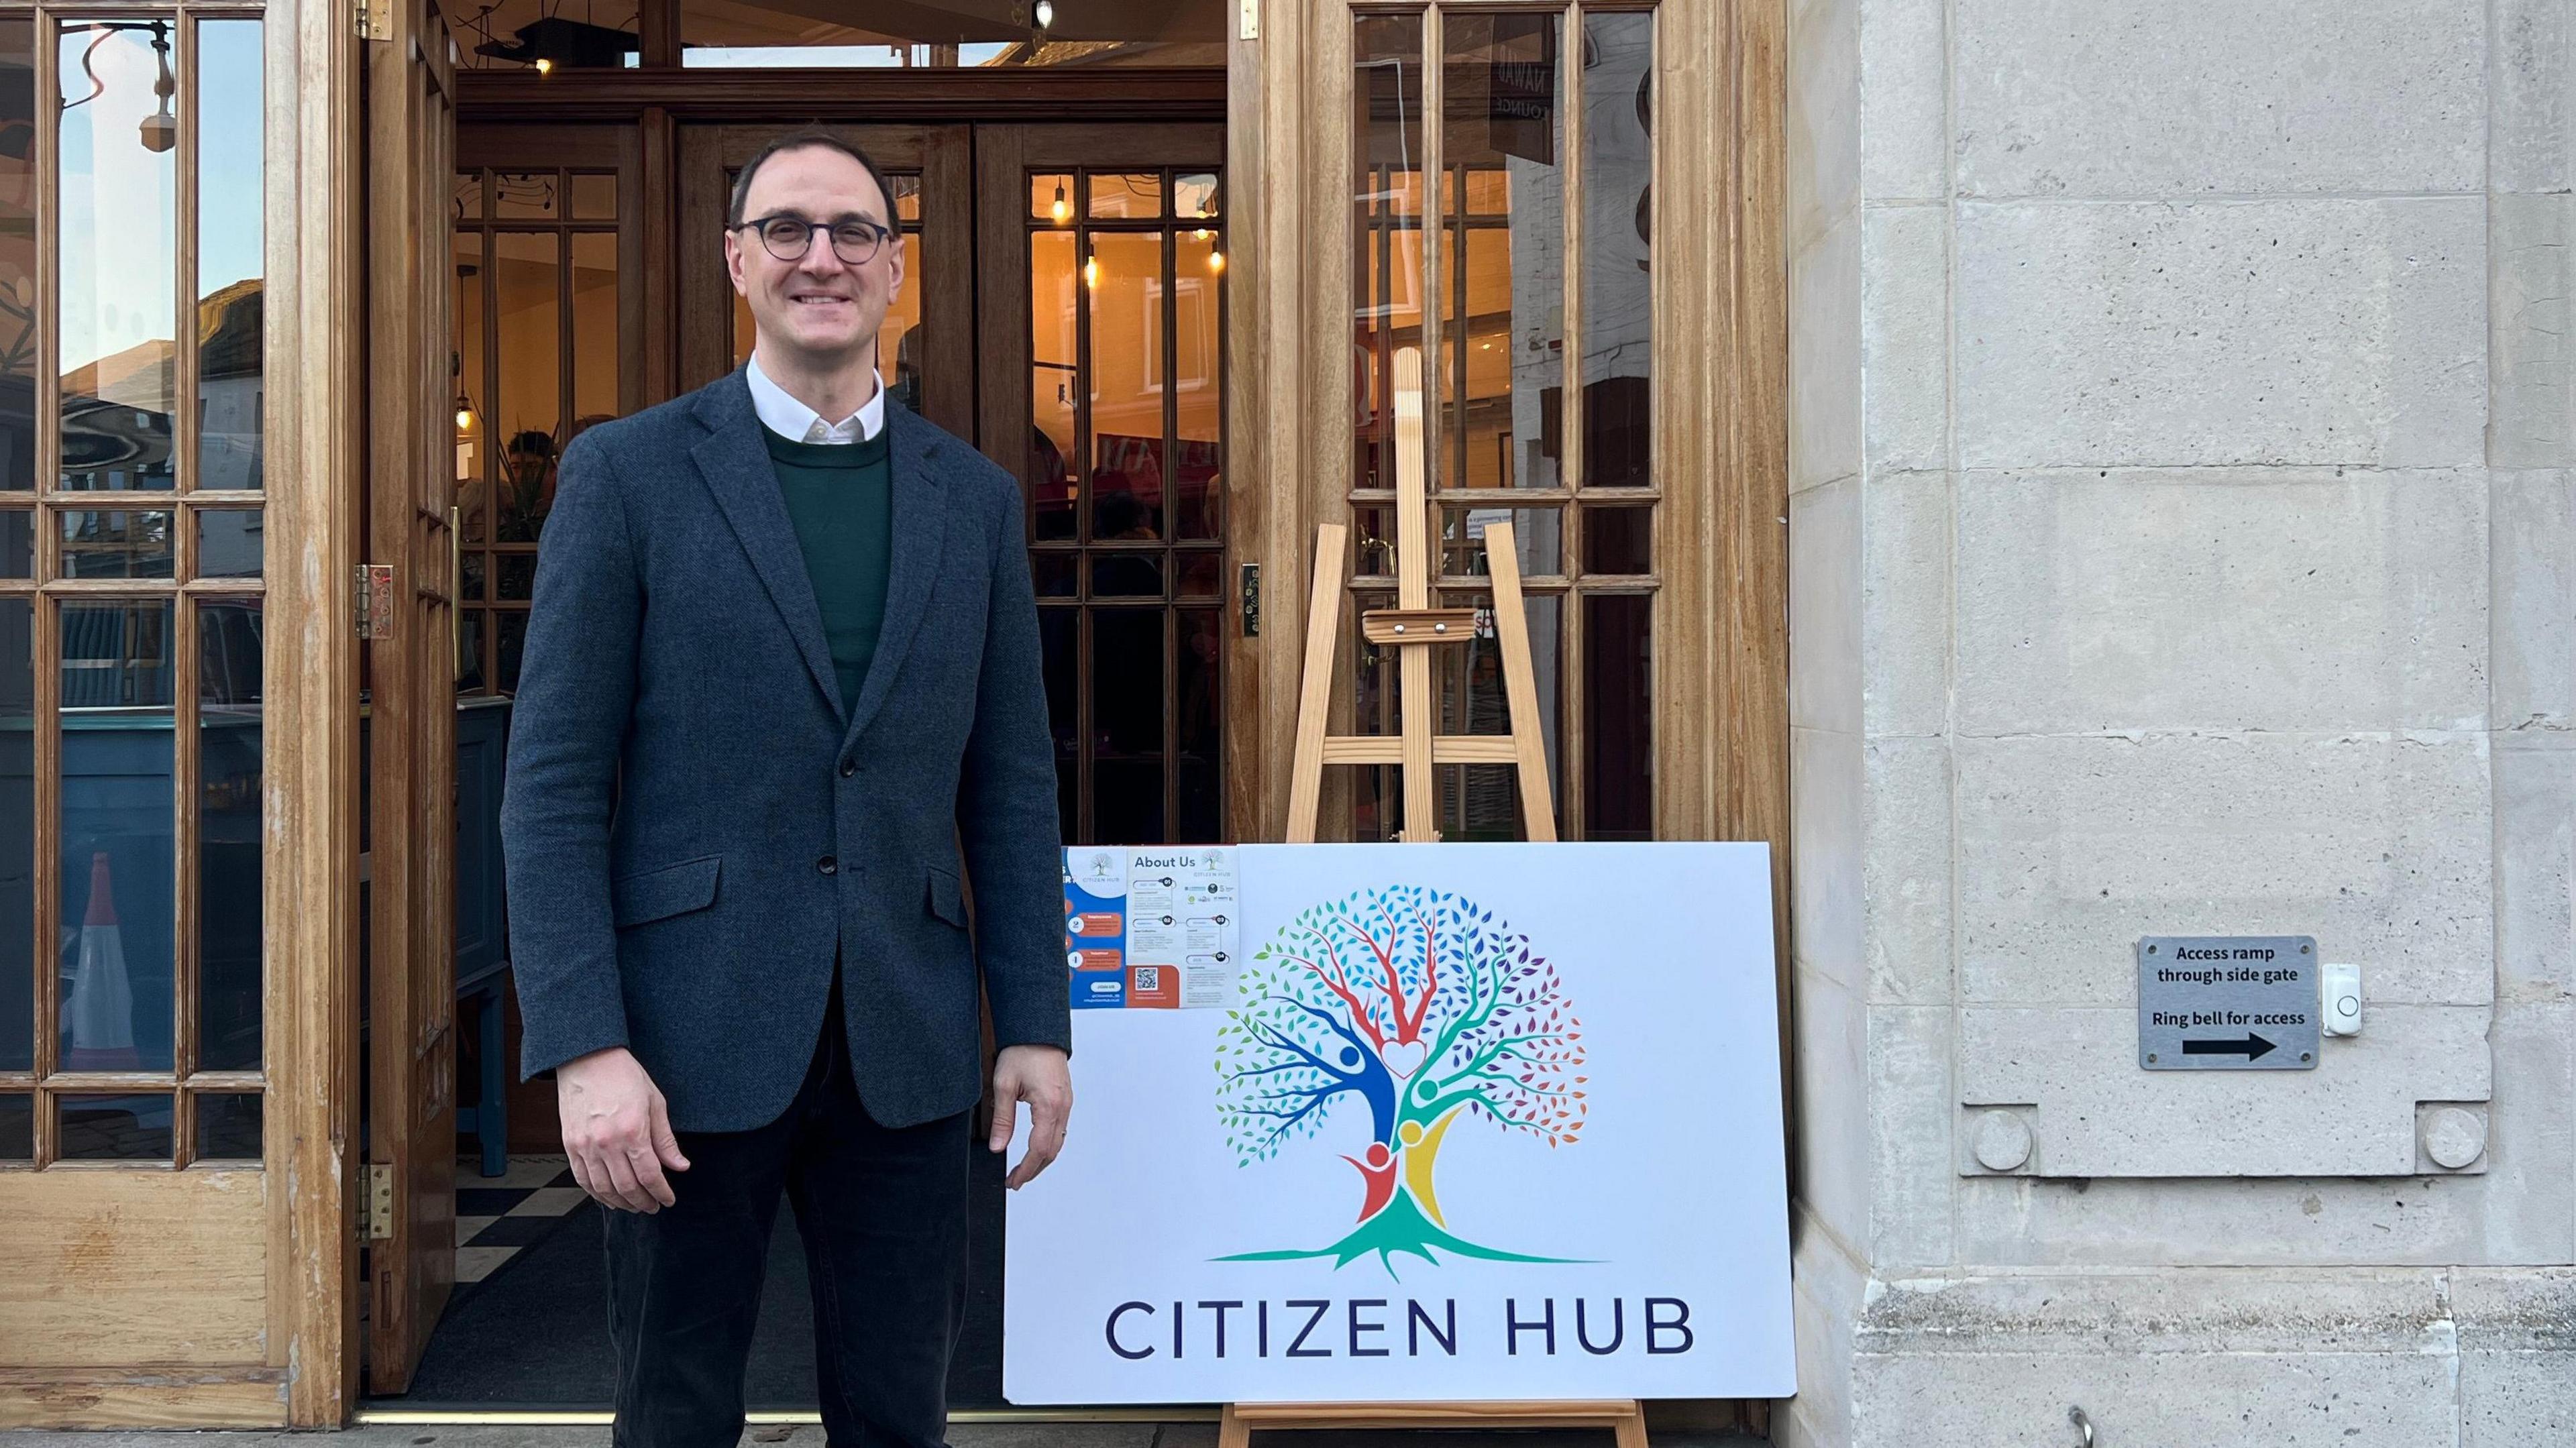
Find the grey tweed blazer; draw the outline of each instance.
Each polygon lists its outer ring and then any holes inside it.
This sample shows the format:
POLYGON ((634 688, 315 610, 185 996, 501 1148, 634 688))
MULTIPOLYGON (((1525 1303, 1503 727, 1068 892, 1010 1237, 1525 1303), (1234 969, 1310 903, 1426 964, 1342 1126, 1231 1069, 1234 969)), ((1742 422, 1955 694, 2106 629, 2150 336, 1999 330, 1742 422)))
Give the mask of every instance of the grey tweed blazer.
POLYGON ((584 432, 566 451, 542 539, 511 740, 502 817, 513 963, 524 1023, 523 1076, 613 1044, 630 1046, 665 1095, 677 1130, 744 1131, 778 1118, 810 1064, 839 954, 856 1086, 871 1116, 896 1127, 964 1111, 981 1095, 979 987, 1000 1043, 1069 1046, 1055 778, 1018 484, 971 447, 889 401, 893 531, 888 601, 878 648, 855 706, 843 711, 816 601, 741 371, 695 393, 584 432))

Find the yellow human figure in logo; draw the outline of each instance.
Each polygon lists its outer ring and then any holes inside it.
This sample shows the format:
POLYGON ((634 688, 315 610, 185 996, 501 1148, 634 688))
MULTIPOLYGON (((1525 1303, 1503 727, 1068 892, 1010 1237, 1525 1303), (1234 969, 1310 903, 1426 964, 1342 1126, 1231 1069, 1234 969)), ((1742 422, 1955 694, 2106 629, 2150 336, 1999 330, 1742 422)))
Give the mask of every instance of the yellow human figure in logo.
POLYGON ((1445 1220, 1434 1191, 1434 1169, 1439 1148, 1446 1131, 1464 1108, 1453 1107, 1442 1115, 1426 1130, 1420 1122, 1407 1121, 1399 1129, 1398 1135, 1405 1148, 1403 1174, 1407 1189, 1434 1225, 1445 1228, 1445 1220))

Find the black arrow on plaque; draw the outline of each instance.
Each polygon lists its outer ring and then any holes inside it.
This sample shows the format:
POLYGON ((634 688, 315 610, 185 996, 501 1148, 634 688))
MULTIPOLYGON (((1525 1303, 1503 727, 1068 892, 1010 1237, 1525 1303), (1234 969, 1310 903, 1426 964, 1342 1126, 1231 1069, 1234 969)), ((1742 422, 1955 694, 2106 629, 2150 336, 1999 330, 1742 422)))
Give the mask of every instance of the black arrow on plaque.
POLYGON ((2189 1039, 2182 1044, 2185 1055, 2213 1055, 2236 1054, 2243 1055, 2249 1062, 2261 1058, 2276 1049, 2276 1044, 2250 1031, 2243 1039, 2189 1039))

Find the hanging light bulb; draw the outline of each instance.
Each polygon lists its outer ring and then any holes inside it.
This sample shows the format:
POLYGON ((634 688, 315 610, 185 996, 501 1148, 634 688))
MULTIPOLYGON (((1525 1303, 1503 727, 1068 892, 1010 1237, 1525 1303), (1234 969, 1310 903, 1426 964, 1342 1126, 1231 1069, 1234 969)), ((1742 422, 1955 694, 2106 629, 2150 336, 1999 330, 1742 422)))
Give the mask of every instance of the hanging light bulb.
POLYGON ((1055 15, 1053 0, 1036 0, 1032 11, 1036 30, 1043 32, 1051 29, 1055 15))
POLYGON ((1226 264, 1225 254, 1220 250, 1210 250, 1207 263, 1208 269, 1212 274, 1222 272, 1226 264))
POLYGON ((1062 225, 1069 219, 1070 209, 1064 182, 1060 178, 1056 184, 1050 211, 1051 219, 1057 224, 1062 225))
POLYGON ((469 400, 460 390, 455 399, 455 419, 457 430, 461 433, 471 431, 475 420, 475 415, 469 400))
POLYGON ((551 58, 540 56, 535 60, 535 68, 540 75, 550 75, 553 65, 551 58))
POLYGON ((1085 260, 1083 270, 1084 283, 1087 288, 1096 288, 1098 283, 1098 270, 1096 257, 1090 257, 1085 260))

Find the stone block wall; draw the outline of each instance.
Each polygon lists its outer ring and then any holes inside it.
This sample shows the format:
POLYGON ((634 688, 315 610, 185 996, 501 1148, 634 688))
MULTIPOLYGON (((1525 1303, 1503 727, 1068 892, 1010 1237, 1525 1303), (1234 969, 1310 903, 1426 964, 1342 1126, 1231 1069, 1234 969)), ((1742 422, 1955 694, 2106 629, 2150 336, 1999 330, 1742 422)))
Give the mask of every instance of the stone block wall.
POLYGON ((1794 1445, 2068 1443, 2079 1404, 2108 1443, 2405 1445, 2576 1442, 2576 484, 2576 5, 2548 0, 1790 0, 1792 866, 1800 1395, 1774 1422, 1794 1445), (2363 972, 2366 1025, 2301 1073, 2144 1073, 2136 1066, 2133 943, 2138 935, 2302 933, 2363 972), (2480 1149, 2457 1168, 2426 1155, 2422 1125, 2439 1114, 2480 1149))

